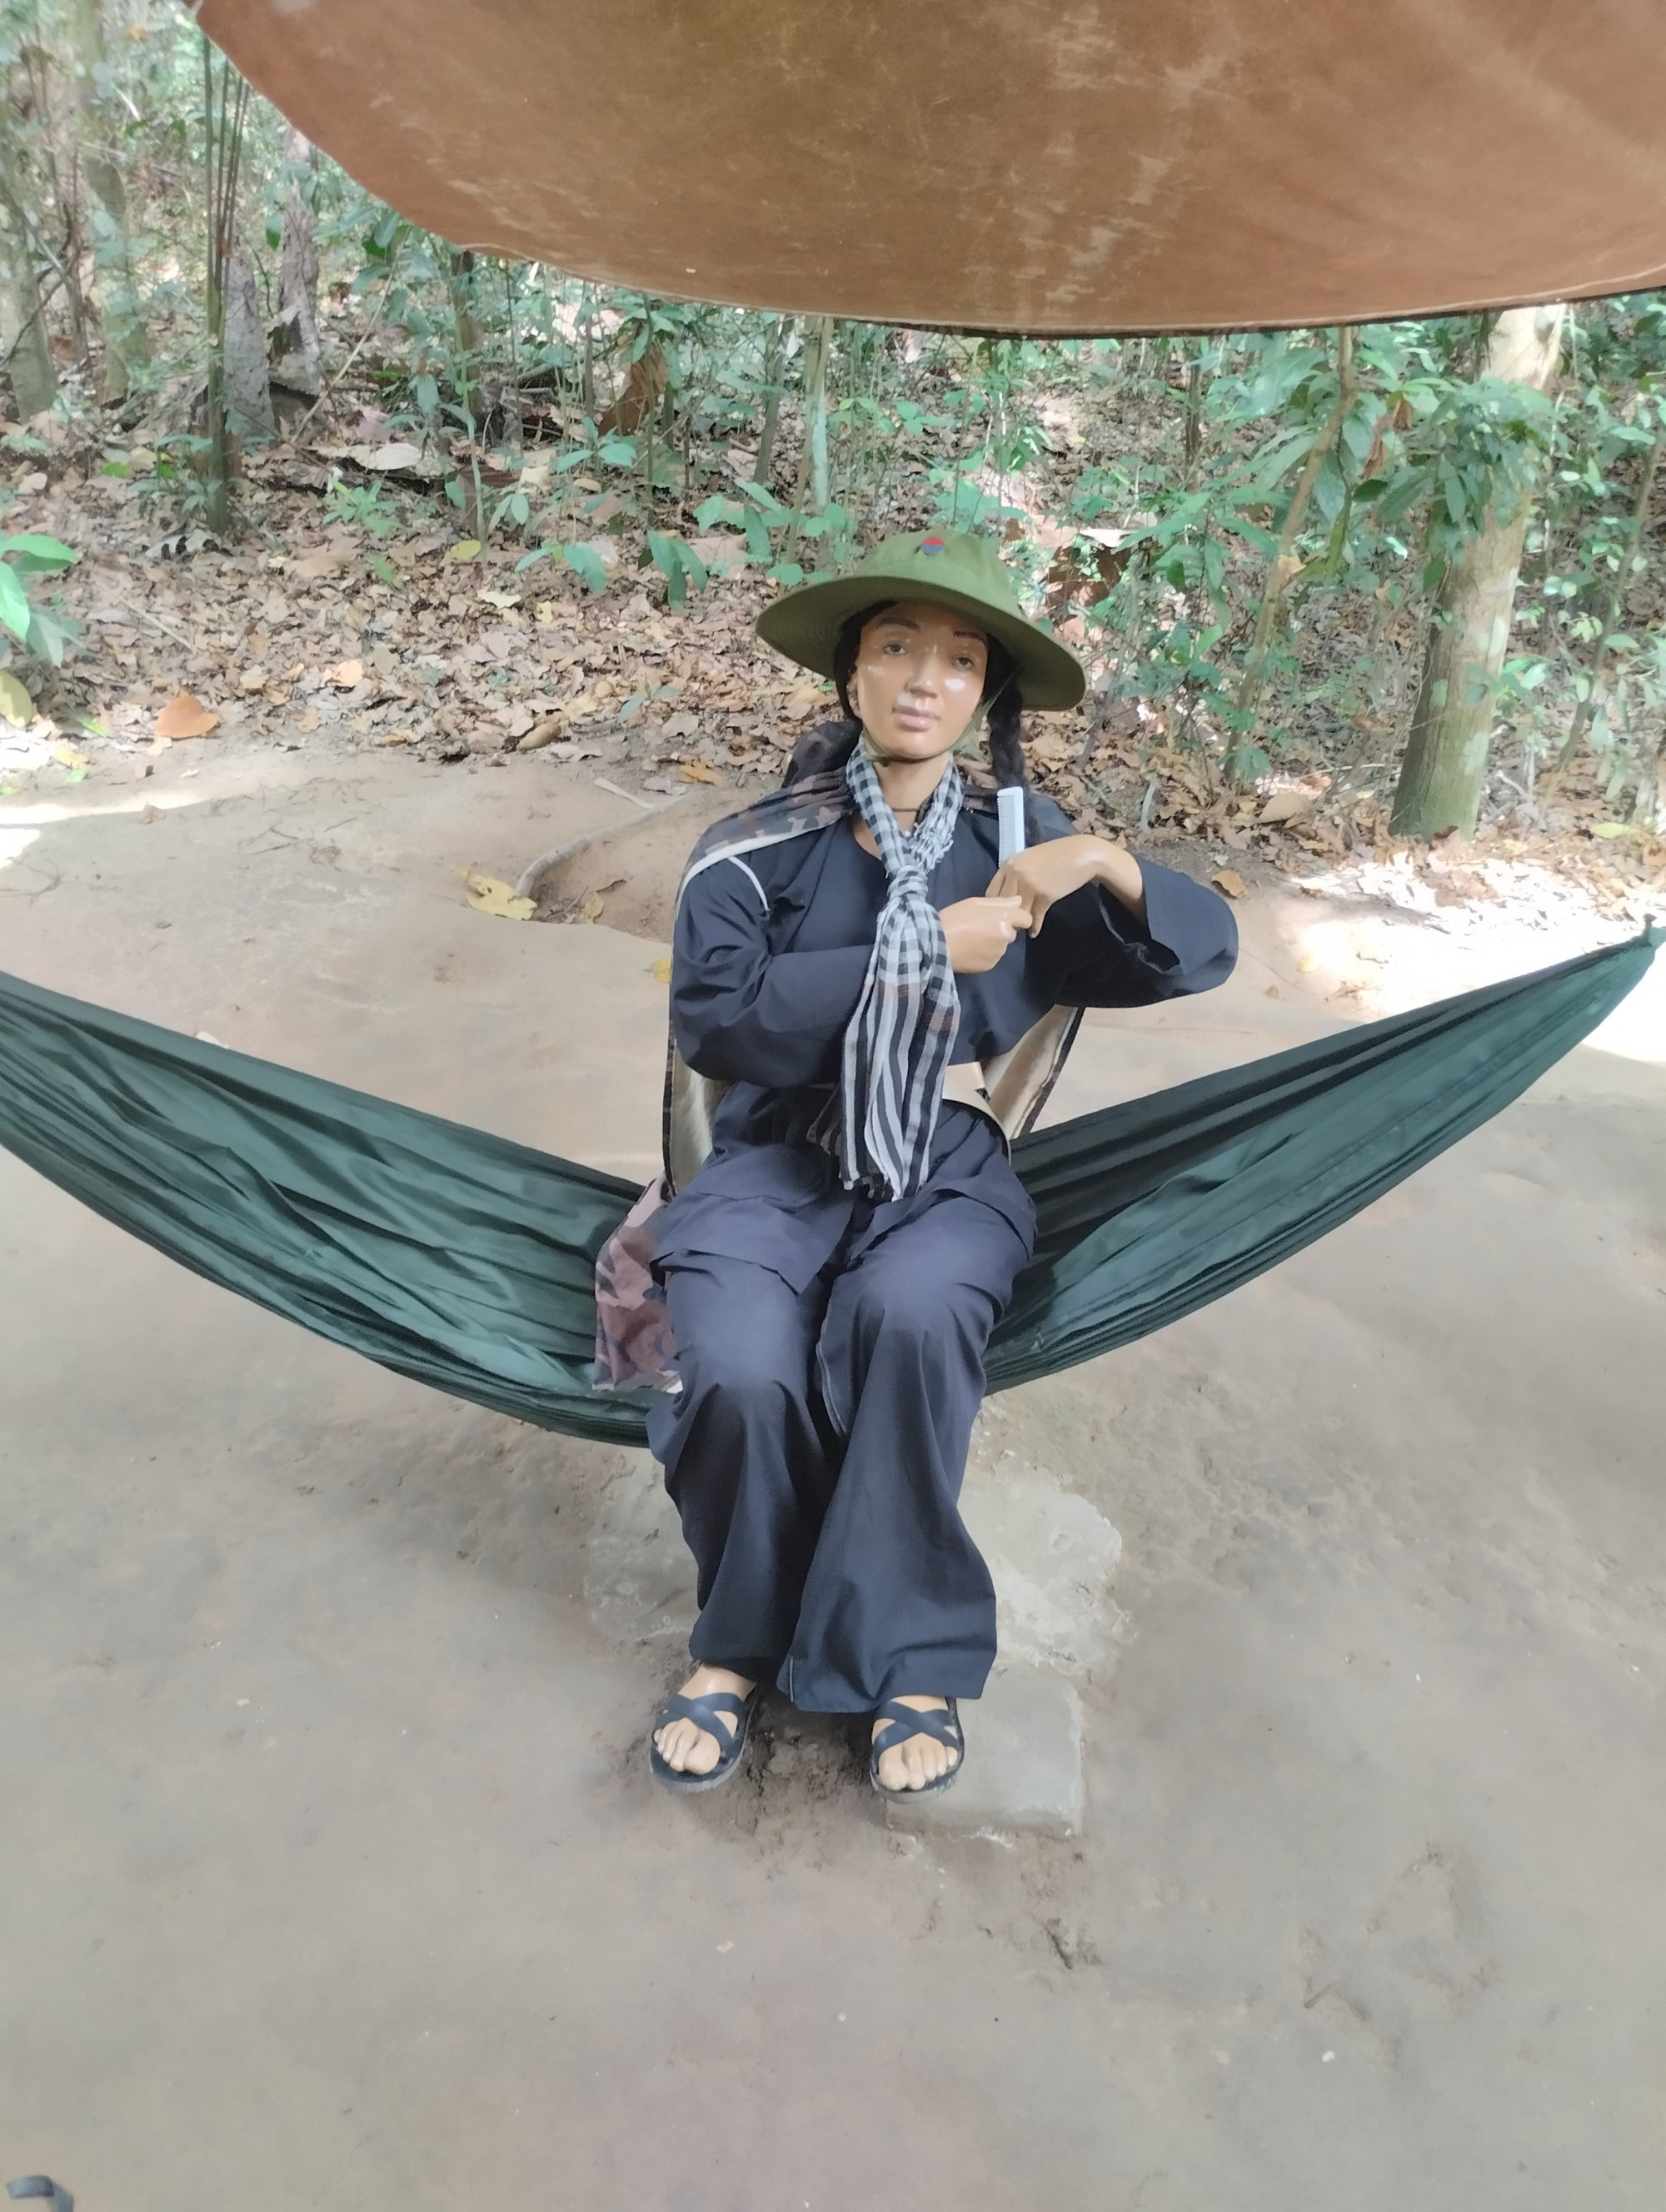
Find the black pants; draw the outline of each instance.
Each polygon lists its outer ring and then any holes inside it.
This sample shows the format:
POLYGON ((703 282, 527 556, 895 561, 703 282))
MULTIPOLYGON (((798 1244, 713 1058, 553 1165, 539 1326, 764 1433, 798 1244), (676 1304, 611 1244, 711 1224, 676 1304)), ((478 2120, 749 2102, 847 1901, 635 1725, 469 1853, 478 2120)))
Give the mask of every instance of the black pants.
POLYGON ((960 1519, 958 1503, 973 1420, 983 1392, 982 1350, 1027 1255, 1025 1242, 1002 1213, 966 1195, 946 1194, 875 1239, 860 1206, 830 1263, 800 1292, 756 1261, 681 1252, 664 1273, 684 1390, 651 1412, 648 1435, 697 1565, 700 1611, 690 1656, 779 1686, 801 1709, 866 1711, 898 1692, 978 1697, 995 1653, 995 1601, 988 1571, 960 1519))

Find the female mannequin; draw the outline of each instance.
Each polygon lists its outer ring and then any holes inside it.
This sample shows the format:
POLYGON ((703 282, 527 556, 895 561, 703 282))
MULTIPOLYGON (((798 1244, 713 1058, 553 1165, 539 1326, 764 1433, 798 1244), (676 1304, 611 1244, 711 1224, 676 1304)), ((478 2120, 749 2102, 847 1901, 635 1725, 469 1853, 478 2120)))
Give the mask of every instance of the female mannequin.
POLYGON ((1137 1006, 1212 987, 1231 971, 1237 945, 1231 911, 1214 892, 1071 828, 1058 809, 1025 789, 1019 707, 1074 704, 1084 682, 1073 656, 1024 617, 994 550, 976 538, 929 535, 888 541, 849 575, 788 594, 759 621, 764 639, 835 679, 847 715, 801 743, 783 795, 707 832, 692 860, 676 919, 671 1004, 677 1045, 691 1068, 726 1084, 708 1160, 655 1218, 654 1272, 663 1284, 681 1388, 651 1412, 648 1431, 699 1568, 694 1674, 655 1720, 651 1764, 668 1787, 713 1788, 739 1767, 760 1680, 774 1680, 802 1709, 875 1713, 869 1777, 886 1794, 947 1788, 965 1756, 956 1701, 979 1696, 995 1651, 994 1589, 956 1502, 982 1384, 982 1351, 1032 1244, 1034 1216, 971 1066, 1007 1050, 1054 1006, 1137 1006), (982 709, 997 784, 1024 790, 1027 847, 1002 862, 994 795, 968 784, 954 753, 982 709))

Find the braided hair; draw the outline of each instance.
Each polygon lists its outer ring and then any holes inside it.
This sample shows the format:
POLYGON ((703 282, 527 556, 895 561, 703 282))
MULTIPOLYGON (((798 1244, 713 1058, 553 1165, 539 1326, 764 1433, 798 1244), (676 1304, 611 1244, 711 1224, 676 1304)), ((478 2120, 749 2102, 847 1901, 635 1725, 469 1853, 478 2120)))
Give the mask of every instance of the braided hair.
MULTIPOLYGON (((842 716, 815 726, 795 745, 783 779, 783 788, 806 776, 844 767, 861 735, 861 723, 852 709, 848 691, 865 627, 895 600, 884 600, 867 606, 847 619, 835 644, 832 672, 842 716)), ((1037 831, 1023 749, 1022 712, 1016 661, 997 638, 986 635, 988 658, 982 701, 987 703, 987 738, 989 759, 997 788, 1015 787, 1024 790, 1026 833, 1032 842, 1037 831)))

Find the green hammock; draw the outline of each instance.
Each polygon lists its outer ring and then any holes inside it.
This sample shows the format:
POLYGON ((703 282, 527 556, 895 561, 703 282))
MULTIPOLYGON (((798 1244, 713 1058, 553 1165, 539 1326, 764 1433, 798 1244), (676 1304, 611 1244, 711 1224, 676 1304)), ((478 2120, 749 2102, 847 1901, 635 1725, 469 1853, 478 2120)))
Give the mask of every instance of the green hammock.
MULTIPOLYGON (((592 1391, 593 1257, 638 1194, 621 1180, 485 1133, 0 976, 0 1143, 96 1212, 208 1279, 398 1372, 502 1413, 571 1434, 629 1444, 643 1441, 643 1397, 592 1391)), ((1644 975, 1659 932, 1059 1125, 1019 1140, 1013 1158, 1038 1208, 1039 1243, 988 1351, 989 1386, 1000 1389, 1056 1371, 1160 1328, 1244 1283, 1342 1222, 1511 1101, 1596 1026, 1644 975)))

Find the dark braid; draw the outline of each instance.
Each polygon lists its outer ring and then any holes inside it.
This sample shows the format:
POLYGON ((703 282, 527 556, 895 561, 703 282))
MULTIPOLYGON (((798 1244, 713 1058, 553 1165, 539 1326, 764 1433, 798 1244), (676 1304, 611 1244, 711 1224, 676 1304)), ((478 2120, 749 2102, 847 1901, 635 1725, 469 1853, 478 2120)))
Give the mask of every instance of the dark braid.
MULTIPOLYGON (((818 724, 796 744, 783 778, 783 788, 804 777, 844 766, 860 737, 861 725, 851 708, 848 686, 855 669, 862 633, 868 623, 895 600, 884 600, 867 606, 847 619, 836 638, 833 657, 833 678, 843 718, 818 724)), ((988 702, 987 720, 988 758, 997 787, 1023 788, 1027 839, 1036 841, 1037 824, 1022 746, 1022 719, 1016 662, 998 639, 987 637, 987 667, 982 697, 988 702)))
POLYGON ((1024 808, 1026 842, 1037 842, 1038 828, 1023 750, 1022 708, 1016 664, 1006 648, 991 636, 983 696, 988 702, 987 715, 988 751, 997 788, 1017 787, 1025 793, 1024 808))
POLYGON ((860 734, 860 725, 849 718, 818 724, 798 740, 790 757, 781 787, 787 788, 802 778, 842 768, 854 752, 860 734))
POLYGON ((862 634, 868 623, 898 602, 894 599, 879 600, 847 618, 836 641, 833 656, 833 678, 845 718, 860 731, 860 724, 852 708, 848 689, 858 660, 862 634))

